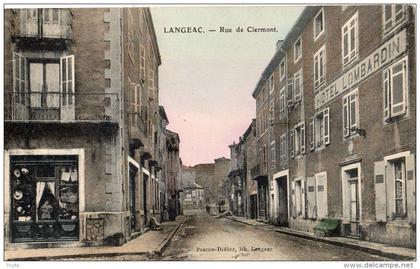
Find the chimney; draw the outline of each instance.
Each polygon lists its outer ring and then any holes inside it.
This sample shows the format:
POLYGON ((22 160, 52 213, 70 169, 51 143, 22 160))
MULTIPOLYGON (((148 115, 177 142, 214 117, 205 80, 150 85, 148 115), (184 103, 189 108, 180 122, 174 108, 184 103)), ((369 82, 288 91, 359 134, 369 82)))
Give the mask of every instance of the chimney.
POLYGON ((278 40, 276 43, 276 51, 278 51, 280 49, 284 42, 284 40, 278 40))

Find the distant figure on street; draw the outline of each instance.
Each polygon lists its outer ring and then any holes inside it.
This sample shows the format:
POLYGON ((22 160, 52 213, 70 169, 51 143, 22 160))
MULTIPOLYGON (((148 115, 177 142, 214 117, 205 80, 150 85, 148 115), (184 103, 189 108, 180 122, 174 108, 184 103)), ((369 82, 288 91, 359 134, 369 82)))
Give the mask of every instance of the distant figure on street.
POLYGON ((205 208, 206 208, 206 211, 209 215, 210 213, 210 211, 211 207, 207 204, 205 208))

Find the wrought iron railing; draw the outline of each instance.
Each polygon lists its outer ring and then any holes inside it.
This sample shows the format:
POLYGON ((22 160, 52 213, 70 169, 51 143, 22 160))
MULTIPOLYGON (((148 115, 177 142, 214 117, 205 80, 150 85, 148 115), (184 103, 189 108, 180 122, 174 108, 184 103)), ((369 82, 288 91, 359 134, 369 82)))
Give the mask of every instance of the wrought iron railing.
POLYGON ((19 20, 15 20, 15 25, 13 29, 13 37, 30 38, 64 39, 72 39, 72 17, 70 9, 19 9, 18 16, 19 20))
POLYGON ((5 109, 4 113, 5 117, 5 121, 18 122, 28 122, 32 121, 43 122, 116 122, 119 120, 119 110, 120 102, 118 93, 102 93, 98 92, 84 93, 39 92, 16 92, 6 91, 4 97, 5 109))

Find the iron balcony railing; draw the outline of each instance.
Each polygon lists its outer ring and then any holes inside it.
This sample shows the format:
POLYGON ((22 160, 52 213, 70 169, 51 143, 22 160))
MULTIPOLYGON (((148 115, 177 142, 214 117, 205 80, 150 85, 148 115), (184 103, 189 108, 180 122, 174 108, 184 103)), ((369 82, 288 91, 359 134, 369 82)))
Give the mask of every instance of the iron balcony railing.
POLYGON ((97 122, 118 122, 119 118, 120 101, 118 93, 103 93, 99 92, 81 93, 42 92, 19 92, 5 91, 5 121, 8 122, 97 122))
POLYGON ((67 40, 72 39, 72 17, 70 9, 55 9, 50 8, 48 9, 19 9, 16 16, 13 31, 13 37, 18 38, 34 38, 57 39, 65 39, 67 40))
POLYGON ((262 168, 260 164, 259 164, 255 165, 255 166, 251 168, 251 178, 254 179, 261 177, 267 176, 267 170, 262 168))

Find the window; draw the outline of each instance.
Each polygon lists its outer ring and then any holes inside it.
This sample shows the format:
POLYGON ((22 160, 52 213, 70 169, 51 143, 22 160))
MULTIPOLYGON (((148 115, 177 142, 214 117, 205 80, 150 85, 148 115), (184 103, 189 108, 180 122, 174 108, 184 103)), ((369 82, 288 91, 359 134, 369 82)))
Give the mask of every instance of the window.
POLYGON ((302 54, 302 44, 301 37, 299 37, 296 41, 294 45, 294 59, 295 63, 301 58, 302 54))
POLYGON ((407 110, 408 75, 407 66, 407 58, 405 58, 394 64, 384 71, 384 83, 383 87, 384 93, 384 115, 385 121, 389 121, 396 117, 401 116, 406 114, 407 110))
POLYGON ((314 20, 314 39, 316 40, 324 31, 325 26, 324 21, 324 9, 321 9, 315 17, 314 20))
POLYGON ((342 50, 343 62, 343 66, 347 65, 358 58, 358 13, 356 13, 343 25, 342 30, 342 50))
POLYGON ((269 79, 269 92, 272 93, 274 89, 274 75, 272 74, 269 79))
POLYGON ((283 86, 280 91, 279 101, 280 117, 281 118, 283 118, 286 114, 286 105, 285 86, 283 86))
POLYGON ((276 151, 275 144, 275 140, 273 140, 270 144, 270 154, 271 166, 273 169, 276 165, 276 154, 275 149, 276 151))
POLYGON ((139 126, 139 119, 141 111, 141 89, 139 86, 139 85, 132 84, 131 86, 132 90, 131 104, 132 110, 132 125, 135 126, 139 126))
POLYGON ((356 134, 359 126, 359 122, 358 93, 358 89, 356 89, 343 97, 343 132, 344 138, 347 138, 352 136, 356 134))
POLYGON ((149 71, 149 99, 153 100, 154 98, 154 94, 155 80, 154 75, 155 77, 154 70, 151 68, 149 71))
POLYGON ((309 130, 310 134, 310 138, 311 150, 314 150, 322 147, 329 144, 330 142, 330 133, 329 112, 329 108, 325 108, 320 112, 318 112, 315 116, 311 118, 310 126, 309 130))
POLYGON ((325 49, 325 45, 323 45, 314 56, 314 89, 316 89, 325 82, 325 74, 326 60, 325 49))
POLYGON ((293 212, 295 217, 306 217, 306 197, 305 199, 306 193, 305 180, 301 178, 296 178, 292 183, 292 194, 293 212))
POLYGON ((283 162, 287 162, 287 134, 285 131, 280 137, 280 161, 283 162))
POLYGON ((291 152, 291 158, 297 157, 303 155, 305 152, 305 146, 306 148, 305 141, 305 123, 302 122, 295 126, 296 127, 290 130, 290 140, 291 146, 290 144, 291 152))
POLYGON ((285 78, 286 68, 285 64, 285 60, 282 60, 280 64, 280 81, 285 78))
POLYGON ((294 80, 293 78, 289 78, 287 84, 287 105, 288 107, 292 107, 294 104, 294 80))
POLYGON ((303 80, 302 79, 302 69, 299 70, 299 71, 294 74, 294 102, 297 102, 301 101, 302 97, 303 80))
POLYGON ((384 32, 384 36, 388 34, 394 30, 404 21, 406 17, 407 7, 406 5, 398 5, 392 4, 394 5, 384 5, 383 8, 383 18, 384 32))
POLYGON ((395 186, 394 185, 395 197, 395 215, 398 217, 405 217, 406 215, 406 207, 407 193, 406 189, 405 170, 405 164, 403 160, 404 159, 399 159, 393 162, 393 174, 395 186))
POLYGON ((274 122, 274 99, 272 99, 270 100, 269 111, 269 122, 271 126, 274 122))
POLYGON ((142 82, 144 81, 146 76, 145 69, 146 64, 145 59, 145 49, 143 45, 140 45, 140 78, 142 81, 142 82))

